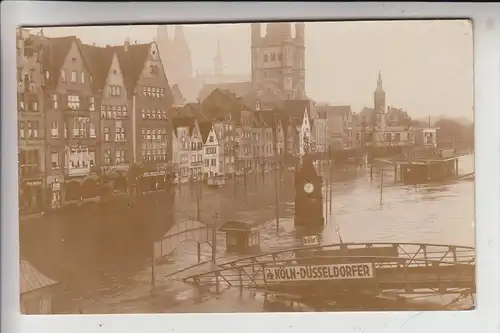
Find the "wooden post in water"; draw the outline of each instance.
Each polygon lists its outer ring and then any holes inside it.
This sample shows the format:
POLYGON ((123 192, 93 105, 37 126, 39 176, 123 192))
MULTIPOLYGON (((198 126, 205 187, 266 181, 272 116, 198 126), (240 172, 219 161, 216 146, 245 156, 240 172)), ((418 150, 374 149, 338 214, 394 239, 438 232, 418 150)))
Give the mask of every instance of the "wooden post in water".
POLYGON ((218 214, 216 213, 214 213, 213 217, 212 236, 212 261, 215 266, 216 263, 216 256, 217 236, 217 228, 218 214))
POLYGON ((329 212, 331 215, 332 209, 332 190, 333 172, 333 165, 331 165, 330 168, 330 174, 329 191, 329 212))
POLYGON ((151 279, 151 288, 153 289, 155 288, 156 272, 156 266, 155 247, 155 243, 153 240, 152 253, 152 260, 151 279))
POLYGON ((197 242, 197 258, 198 264, 201 260, 201 246, 200 242, 197 242))
POLYGON ((384 180, 384 171, 382 167, 381 171, 381 175, 380 192, 380 204, 382 207, 383 199, 383 190, 384 182, 383 184, 384 180))
POLYGON ((279 194, 280 176, 279 172, 280 173, 279 169, 280 169, 278 161, 277 160, 276 167, 276 185, 275 193, 276 191, 275 197, 276 203, 275 201, 276 208, 275 212, 276 218, 276 231, 278 234, 279 230, 279 194))
POLYGON ((201 222, 200 202, 201 181, 202 180, 198 180, 197 195, 196 193, 197 203, 197 221, 201 222))

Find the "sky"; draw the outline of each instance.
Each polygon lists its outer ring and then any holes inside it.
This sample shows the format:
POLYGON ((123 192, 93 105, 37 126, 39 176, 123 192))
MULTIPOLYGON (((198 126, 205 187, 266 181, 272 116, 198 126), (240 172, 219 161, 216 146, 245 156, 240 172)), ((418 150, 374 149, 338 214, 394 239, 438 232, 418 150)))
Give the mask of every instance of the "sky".
MULTIPOLYGON (((373 107, 373 95, 379 70, 381 71, 387 104, 396 107, 405 109, 414 119, 430 116, 463 117, 473 120, 473 47, 472 24, 464 20, 434 21, 361 21, 339 22, 306 22, 306 93, 313 100, 334 105, 350 105, 355 112, 359 112, 364 106, 373 107)), ((191 49, 193 69, 212 69, 218 38, 227 74, 250 74, 250 24, 213 24, 208 25, 186 25, 184 31, 191 49)), ((86 27, 44 27, 44 35, 50 37, 75 35, 85 43, 100 45, 122 44, 127 37, 133 42, 143 43, 156 40, 157 25, 86 27)))

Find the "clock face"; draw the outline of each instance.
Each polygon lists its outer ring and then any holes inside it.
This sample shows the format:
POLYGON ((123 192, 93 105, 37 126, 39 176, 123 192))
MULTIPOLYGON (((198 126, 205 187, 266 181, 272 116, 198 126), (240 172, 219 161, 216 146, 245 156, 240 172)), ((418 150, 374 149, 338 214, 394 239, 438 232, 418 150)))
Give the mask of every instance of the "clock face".
POLYGON ((314 185, 310 183, 306 183, 304 186, 304 191, 309 194, 313 192, 314 190, 314 185))

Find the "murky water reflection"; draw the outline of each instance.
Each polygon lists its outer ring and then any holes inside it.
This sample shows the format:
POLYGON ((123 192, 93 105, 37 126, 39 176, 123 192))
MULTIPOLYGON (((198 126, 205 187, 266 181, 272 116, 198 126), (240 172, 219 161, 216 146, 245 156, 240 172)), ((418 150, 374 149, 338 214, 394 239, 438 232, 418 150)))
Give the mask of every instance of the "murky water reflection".
MULTIPOLYGON (((280 179, 280 222, 277 228, 275 218, 275 178, 273 174, 257 174, 248 176, 246 187, 242 178, 238 179, 236 189, 231 182, 221 189, 184 187, 175 194, 175 206, 169 207, 167 197, 152 197, 134 207, 113 213, 91 212, 67 221, 56 221, 45 218, 38 221, 30 221, 30 226, 22 227, 21 252, 44 272, 64 282, 69 300, 60 311, 64 312, 107 313, 188 312, 258 312, 282 307, 282 311, 308 311, 306 305, 278 305, 284 302, 267 299, 261 294, 248 291, 241 293, 237 288, 228 290, 218 295, 210 295, 170 278, 162 278, 167 274, 196 263, 196 245, 187 242, 177 248, 175 262, 157 266, 156 292, 150 293, 152 240, 160 238, 176 220, 197 219, 196 189, 202 192, 199 215, 202 221, 210 221, 216 211, 226 219, 248 220, 262 223, 261 238, 262 251, 268 251, 293 247, 299 244, 293 225, 293 173, 287 173, 280 179)), ((415 242, 474 246, 474 181, 468 181, 420 186, 403 186, 394 183, 392 171, 385 167, 382 206, 380 202, 380 171, 375 167, 371 181, 369 168, 356 168, 346 171, 334 172, 332 181, 332 208, 327 217, 328 223, 322 234, 322 243, 326 244, 339 242, 334 227, 339 226, 343 240, 349 242, 415 242)), ((473 156, 463 156, 460 162, 460 174, 473 172, 473 156)), ((221 233, 218 237, 219 256, 224 256, 225 236, 221 233)), ((206 245, 202 247, 202 260, 210 260, 211 248, 206 245)))

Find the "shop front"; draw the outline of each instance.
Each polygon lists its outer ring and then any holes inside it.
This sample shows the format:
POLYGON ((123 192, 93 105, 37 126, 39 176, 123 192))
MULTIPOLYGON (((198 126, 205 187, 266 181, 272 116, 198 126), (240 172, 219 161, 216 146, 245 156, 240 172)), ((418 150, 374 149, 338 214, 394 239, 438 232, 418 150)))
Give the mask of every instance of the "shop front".
POLYGON ((98 199, 101 194, 99 181, 99 177, 95 175, 90 175, 83 177, 73 177, 68 179, 64 184, 64 195, 66 203, 73 203, 79 201, 85 201, 91 199, 98 199))
POLYGON ((140 175, 138 181, 139 188, 139 192, 143 194, 146 193, 156 192, 163 191, 167 188, 167 179, 170 179, 167 175, 167 170, 157 170, 155 171, 147 171, 140 175))
POLYGON ((26 179, 20 181, 19 196, 19 210, 21 215, 28 214, 34 214, 39 213, 43 211, 43 182, 41 177, 38 178, 26 179))

